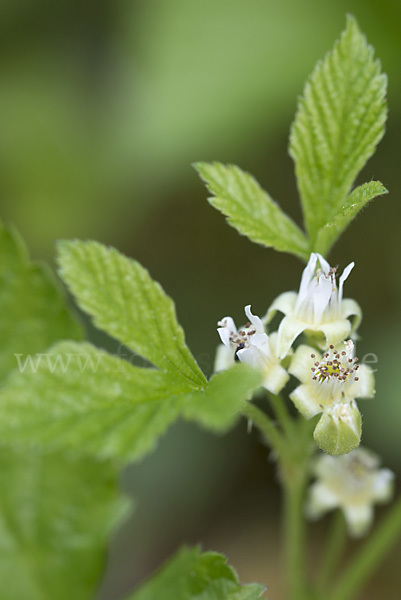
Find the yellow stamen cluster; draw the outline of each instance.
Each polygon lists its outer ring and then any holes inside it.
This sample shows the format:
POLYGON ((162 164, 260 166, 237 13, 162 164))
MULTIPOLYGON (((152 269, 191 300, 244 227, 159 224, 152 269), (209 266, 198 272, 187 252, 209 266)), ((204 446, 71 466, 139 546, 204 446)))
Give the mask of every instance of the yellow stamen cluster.
MULTIPOLYGON (((325 353, 321 361, 315 361, 314 365, 311 369, 312 373, 312 380, 322 382, 329 381, 334 378, 341 382, 345 382, 351 378, 355 381, 358 381, 358 377, 353 376, 360 366, 357 364, 358 358, 356 357, 350 357, 348 353, 344 350, 340 352, 331 345, 329 351, 325 353)), ((316 354, 311 354, 312 359, 316 358, 316 354)))

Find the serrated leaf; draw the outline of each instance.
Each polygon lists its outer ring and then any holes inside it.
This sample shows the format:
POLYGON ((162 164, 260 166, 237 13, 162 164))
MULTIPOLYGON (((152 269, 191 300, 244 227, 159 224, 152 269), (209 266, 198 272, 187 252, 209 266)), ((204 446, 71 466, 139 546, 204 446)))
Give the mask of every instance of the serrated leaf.
POLYGON ((374 151, 383 134, 387 112, 385 100, 387 79, 381 72, 380 63, 374 59, 374 51, 360 31, 354 17, 348 17, 345 30, 331 52, 317 66, 305 86, 290 136, 290 153, 294 160, 306 227, 315 248, 317 232, 340 211, 356 177, 374 151))
POLYGON ((137 591, 125 600, 154 600, 158 598, 165 600, 259 600, 265 588, 258 584, 240 585, 236 574, 228 565, 225 557, 215 552, 209 552, 201 553, 200 548, 196 547, 191 549, 182 549, 171 559, 146 583, 137 591))
POLYGON ((61 338, 78 339, 82 337, 79 327, 67 310, 64 298, 49 270, 30 261, 24 244, 15 231, 4 227, 0 223, 0 337, 1 341, 0 358, 0 380, 3 380, 10 370, 17 366, 15 354, 32 353, 42 350, 61 338))
POLYGON ((86 458, 77 459, 58 455, 39 456, 25 452, 15 452, 8 449, 0 449, 0 600, 71 600, 87 600, 94 595, 105 560, 105 546, 112 527, 125 513, 129 505, 118 496, 117 485, 117 469, 113 464, 86 458))
POLYGON ((55 346, 45 353, 21 362, 21 372, 14 372, 0 394, 0 444, 36 445, 53 449, 72 449, 105 457, 113 456, 129 460, 138 459, 154 448, 158 439, 173 421, 181 415, 214 430, 225 431, 234 424, 243 403, 261 383, 260 374, 240 364, 221 375, 217 375, 201 390, 194 390, 179 376, 153 369, 136 367, 89 344, 64 342, 55 346))
POLYGON ((362 209, 368 204, 368 202, 378 196, 388 193, 387 189, 379 181, 372 181, 359 186, 353 190, 344 203, 341 209, 333 218, 333 219, 318 231, 316 243, 316 250, 324 255, 328 253, 332 245, 359 212, 362 209))
POLYGON ((92 316, 96 326, 102 329, 134 351, 163 370, 177 373, 194 388, 202 387, 206 380, 185 343, 184 332, 177 322, 174 303, 165 293, 162 288, 139 263, 122 255, 116 250, 95 242, 59 242, 59 262, 61 275, 76 298, 79 305, 92 316))
POLYGON ((239 364, 232 368, 214 375, 203 391, 192 393, 189 400, 184 407, 183 414, 185 418, 196 421, 209 429, 219 431, 227 429, 234 424, 243 405, 251 397, 253 393, 262 383, 263 378, 260 372, 253 369, 244 364, 239 364))
POLYGON ((307 238, 301 230, 282 210, 276 202, 264 191, 253 177, 236 166, 230 165, 225 165, 216 162, 211 164, 203 163, 198 163, 194 165, 201 177, 205 182, 209 190, 214 196, 209 199, 210 203, 227 217, 228 223, 252 241, 277 250, 294 254, 306 261, 309 255, 309 244, 307 238))

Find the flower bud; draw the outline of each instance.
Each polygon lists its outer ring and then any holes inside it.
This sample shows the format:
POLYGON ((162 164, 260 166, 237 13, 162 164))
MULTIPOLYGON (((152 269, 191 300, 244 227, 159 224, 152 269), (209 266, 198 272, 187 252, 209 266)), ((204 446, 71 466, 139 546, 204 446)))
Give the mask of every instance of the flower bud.
POLYGON ((331 407, 327 408, 323 414, 316 427, 314 433, 314 439, 322 450, 331 455, 339 455, 348 453, 359 446, 361 438, 361 416, 355 401, 348 402, 350 403, 337 402, 331 407))

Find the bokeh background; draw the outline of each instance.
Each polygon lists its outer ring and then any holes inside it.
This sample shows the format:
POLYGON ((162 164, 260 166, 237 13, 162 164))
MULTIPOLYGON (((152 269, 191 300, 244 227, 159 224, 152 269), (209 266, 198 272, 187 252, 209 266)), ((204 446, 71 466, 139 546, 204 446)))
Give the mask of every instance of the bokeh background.
MULTIPOLYGON (((354 259, 357 265, 346 285, 346 294, 356 298, 365 309, 358 354, 376 353, 377 397, 360 405, 364 415, 364 443, 381 454, 385 463, 401 475, 401 383, 399 379, 401 354, 400 185, 401 94, 401 3, 397 0, 281 0, 203 0, 197 3, 186 0, 57 0, 2 0, 0 7, 0 190, 2 219, 17 225, 35 258, 54 261, 54 240, 61 238, 93 238, 116 247, 141 261, 174 299, 189 344, 203 369, 210 374, 217 340, 215 321, 229 313, 241 324, 244 305, 250 303, 257 314, 262 314, 278 293, 298 286, 302 265, 294 258, 255 246, 228 227, 206 201, 206 192, 190 164, 198 160, 236 163, 254 174, 269 193, 301 224, 301 217, 291 159, 287 155, 288 133, 303 82, 343 29, 347 12, 354 13, 389 75, 389 130, 360 180, 380 179, 390 190, 390 195, 376 200, 347 231, 332 253, 332 262, 342 267, 354 259)), ((248 433, 244 422, 226 437, 215 438, 191 424, 177 423, 150 457, 126 470, 122 485, 137 500, 134 516, 114 537, 99 600, 118 600, 184 542, 200 544, 226 553, 244 581, 257 580, 269 585, 269 598, 281 599, 278 514, 280 501, 273 463, 257 435, 248 433)), ((397 554, 393 552, 363 597, 398 600, 400 580, 397 554)), ((317 557, 326 520, 310 530, 317 557)), ((112 343, 90 329, 91 338, 112 349, 112 343)))

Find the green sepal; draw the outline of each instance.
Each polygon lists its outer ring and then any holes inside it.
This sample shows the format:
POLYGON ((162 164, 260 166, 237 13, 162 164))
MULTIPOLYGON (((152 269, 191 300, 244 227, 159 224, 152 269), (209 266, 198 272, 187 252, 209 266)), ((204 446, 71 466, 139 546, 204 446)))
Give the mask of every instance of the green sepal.
POLYGON ((326 409, 319 421, 314 431, 314 438, 319 447, 328 454, 333 455, 337 455, 346 454, 358 447, 361 441, 362 427, 361 415, 355 403, 355 401, 348 404, 338 403, 330 409, 326 409))

